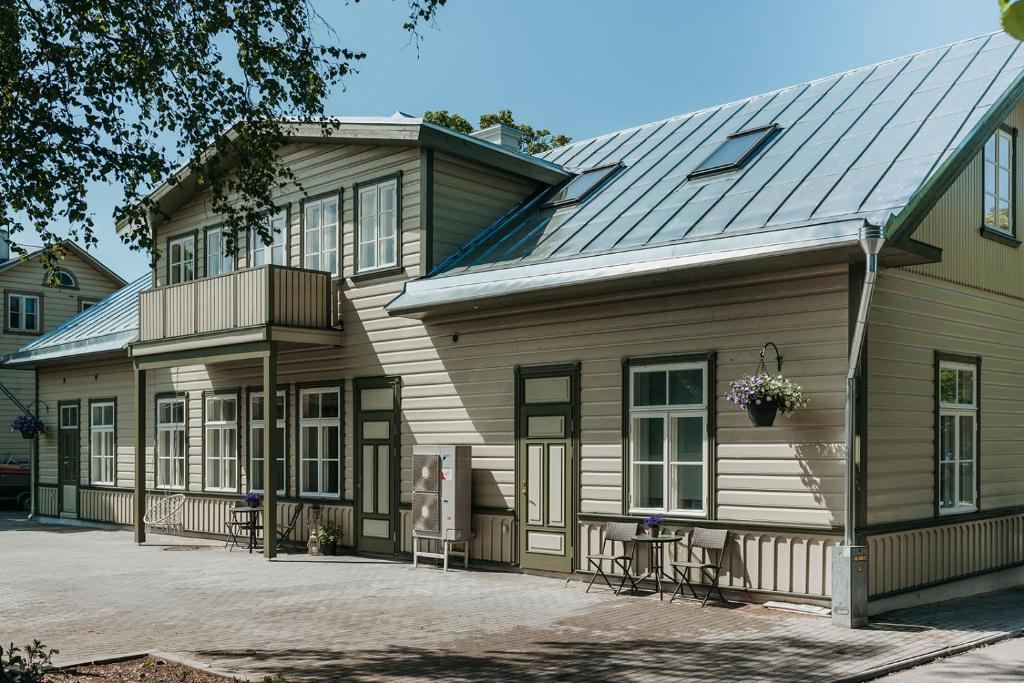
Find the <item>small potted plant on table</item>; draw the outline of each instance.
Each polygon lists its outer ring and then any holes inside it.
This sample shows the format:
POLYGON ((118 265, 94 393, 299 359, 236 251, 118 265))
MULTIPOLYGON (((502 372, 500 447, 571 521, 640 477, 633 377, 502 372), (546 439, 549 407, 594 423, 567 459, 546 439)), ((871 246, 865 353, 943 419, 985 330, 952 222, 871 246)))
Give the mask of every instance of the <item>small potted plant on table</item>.
POLYGON ((263 494, 259 492, 249 492, 243 497, 248 506, 252 508, 257 508, 262 506, 263 502, 263 494))
POLYGON ((322 554, 332 556, 337 554, 337 547, 342 538, 342 530, 340 526, 333 522, 328 521, 322 523, 317 530, 317 537, 319 541, 322 554))
POLYGON ((46 427, 44 423, 34 416, 30 415, 20 415, 11 424, 11 432, 19 431, 24 439, 33 439, 39 434, 47 433, 46 427))
POLYGON ((648 534, 652 537, 658 537, 663 523, 663 518, 660 514, 655 514, 644 518, 643 523, 644 527, 648 530, 648 534))

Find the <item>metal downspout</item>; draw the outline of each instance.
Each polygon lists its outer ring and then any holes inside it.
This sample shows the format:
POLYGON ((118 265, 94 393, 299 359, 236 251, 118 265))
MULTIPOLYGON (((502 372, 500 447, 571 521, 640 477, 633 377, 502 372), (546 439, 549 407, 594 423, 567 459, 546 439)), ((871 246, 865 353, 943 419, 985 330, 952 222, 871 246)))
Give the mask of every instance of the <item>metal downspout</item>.
POLYGON ((844 546, 855 546, 856 454, 856 385, 869 312, 878 272, 878 255, 885 242, 884 228, 867 225, 861 231, 860 244, 865 254, 865 273, 857 315, 852 333, 846 384, 846 482, 844 528, 844 546))

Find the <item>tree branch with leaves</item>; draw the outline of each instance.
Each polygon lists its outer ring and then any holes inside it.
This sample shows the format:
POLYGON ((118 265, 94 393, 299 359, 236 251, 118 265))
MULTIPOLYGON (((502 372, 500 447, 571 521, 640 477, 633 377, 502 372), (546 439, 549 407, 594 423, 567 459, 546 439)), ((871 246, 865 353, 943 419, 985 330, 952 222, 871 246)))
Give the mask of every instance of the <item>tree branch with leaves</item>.
MULTIPOLYGON (((307 0, 150 0, 141 3, 116 0, 7 0, 0 4, 0 205, 0 229, 13 238, 22 231, 32 231, 43 244, 42 261, 54 279, 68 239, 89 248, 96 245, 96 219, 88 204, 88 187, 95 182, 118 185, 124 193, 111 218, 131 227, 122 238, 133 249, 157 252, 150 225, 153 217, 160 218, 160 208, 147 196, 183 163, 198 186, 209 192, 211 209, 225 222, 226 248, 235 251, 239 235, 251 228, 268 244, 273 238, 263 218, 272 209, 275 190, 302 186, 279 152, 295 122, 318 122, 325 137, 338 125, 325 117, 324 103, 334 87, 366 56, 363 51, 340 47, 341 39, 307 0)), ((408 0, 409 14, 403 26, 419 46, 420 27, 431 24, 446 0, 408 0)), ((25 248, 11 244, 15 253, 25 256, 25 248)))

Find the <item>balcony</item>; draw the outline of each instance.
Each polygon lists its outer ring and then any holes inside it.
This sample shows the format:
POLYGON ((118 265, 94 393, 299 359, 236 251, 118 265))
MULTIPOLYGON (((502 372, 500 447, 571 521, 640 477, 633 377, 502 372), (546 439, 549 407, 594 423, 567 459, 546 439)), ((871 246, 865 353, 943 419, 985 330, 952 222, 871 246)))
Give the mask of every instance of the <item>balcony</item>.
POLYGON ((174 285, 147 290, 140 294, 140 322, 139 337, 132 349, 133 356, 241 344, 252 342, 279 342, 283 345, 340 345, 339 321, 336 316, 331 278, 328 273, 281 266, 262 266, 174 285))

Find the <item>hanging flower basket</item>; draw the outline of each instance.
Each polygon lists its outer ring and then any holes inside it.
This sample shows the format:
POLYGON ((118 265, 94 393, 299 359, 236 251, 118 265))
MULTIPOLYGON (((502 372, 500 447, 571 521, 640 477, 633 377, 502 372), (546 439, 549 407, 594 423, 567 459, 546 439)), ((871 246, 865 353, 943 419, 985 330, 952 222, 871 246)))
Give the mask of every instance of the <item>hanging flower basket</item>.
POLYGON ((20 432, 23 438, 28 439, 33 439, 39 434, 47 432, 46 427, 44 423, 34 416, 28 415, 23 415, 16 418, 11 424, 11 432, 20 432))
POLYGON ((744 376, 730 383, 730 387, 726 397, 729 402, 747 410, 748 416, 754 427, 772 427, 779 411, 786 416, 792 415, 797 409, 806 405, 802 387, 798 384, 780 374, 772 376, 762 370, 753 374, 744 376))

